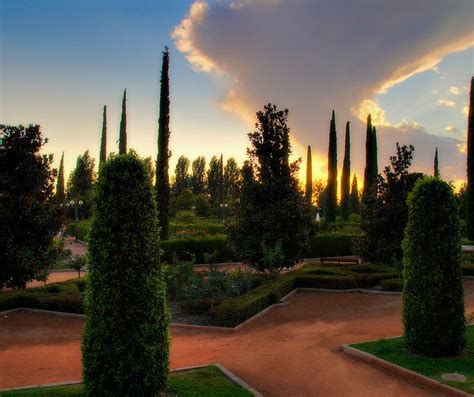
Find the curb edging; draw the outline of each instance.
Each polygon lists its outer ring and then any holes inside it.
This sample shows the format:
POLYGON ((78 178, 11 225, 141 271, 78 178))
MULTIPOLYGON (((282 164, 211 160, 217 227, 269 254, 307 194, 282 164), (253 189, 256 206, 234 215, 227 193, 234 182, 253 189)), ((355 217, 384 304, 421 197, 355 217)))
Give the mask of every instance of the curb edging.
POLYGON ((346 354, 360 360, 377 368, 419 384, 437 392, 442 393, 443 396, 452 397, 471 397, 474 395, 442 383, 436 380, 420 374, 414 371, 405 368, 380 358, 372 354, 365 352, 346 344, 341 346, 341 351, 346 354))

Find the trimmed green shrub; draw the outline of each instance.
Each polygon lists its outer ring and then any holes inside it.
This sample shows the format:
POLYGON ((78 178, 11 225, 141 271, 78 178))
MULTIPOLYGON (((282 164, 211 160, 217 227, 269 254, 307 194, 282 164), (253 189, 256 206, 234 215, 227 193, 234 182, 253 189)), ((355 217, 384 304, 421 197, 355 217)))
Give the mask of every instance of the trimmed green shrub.
MULTIPOLYGON (((88 234, 90 226, 90 221, 86 220, 77 223, 77 236, 79 240, 86 242, 88 241, 88 234)), ((72 222, 66 225, 66 233, 71 236, 75 236, 76 230, 75 224, 76 223, 72 222)))
POLYGON ((222 236, 214 236, 210 237, 188 238, 185 239, 167 240, 161 242, 162 255, 161 260, 172 264, 175 258, 181 261, 188 261, 193 260, 197 263, 205 263, 206 259, 206 255, 212 255, 213 260, 217 262, 224 262, 231 261, 233 257, 226 238, 222 236))
POLYGON ((310 241, 307 257, 313 258, 337 256, 343 256, 352 255, 352 240, 358 235, 337 233, 330 233, 326 234, 320 234, 313 237, 310 241))
POLYGON ((464 302, 462 277, 458 210, 452 190, 448 184, 438 178, 426 177, 417 182, 413 190, 408 197, 408 220, 403 242, 404 263, 403 316, 406 343, 411 351, 431 356, 447 356, 457 354, 464 348, 466 327, 464 315, 464 302))
POLYGON ((386 291, 390 291, 401 292, 403 289, 404 280, 400 278, 391 278, 393 279, 382 280, 380 284, 382 290, 386 291))
POLYGON ((169 316, 166 304, 166 288, 163 281, 163 273, 159 263, 159 232, 156 214, 156 205, 148 167, 135 153, 111 157, 101 168, 96 188, 95 209, 91 224, 89 244, 89 271, 86 289, 86 318, 82 349, 84 383, 89 396, 153 396, 165 389, 168 375, 168 357, 169 353, 168 330, 169 316))

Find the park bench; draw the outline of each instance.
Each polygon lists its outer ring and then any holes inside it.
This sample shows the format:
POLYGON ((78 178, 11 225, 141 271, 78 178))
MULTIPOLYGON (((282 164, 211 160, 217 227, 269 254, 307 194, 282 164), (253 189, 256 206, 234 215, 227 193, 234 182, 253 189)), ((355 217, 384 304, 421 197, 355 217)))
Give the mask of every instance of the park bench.
POLYGON ((321 257, 320 260, 321 264, 330 265, 356 265, 360 263, 360 262, 359 258, 350 256, 352 257, 321 257))

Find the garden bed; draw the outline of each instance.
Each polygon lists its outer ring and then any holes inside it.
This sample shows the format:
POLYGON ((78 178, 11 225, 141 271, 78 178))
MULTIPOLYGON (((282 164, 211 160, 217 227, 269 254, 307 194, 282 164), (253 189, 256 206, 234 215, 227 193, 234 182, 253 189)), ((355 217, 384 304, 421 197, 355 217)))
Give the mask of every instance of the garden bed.
POLYGON ((394 338, 349 345, 351 347, 367 353, 407 369, 418 373, 428 377, 436 381, 459 389, 472 394, 474 391, 474 326, 467 327, 467 345, 465 351, 460 355, 455 357, 441 358, 434 358, 410 353, 405 345, 403 337, 394 338), (442 379, 442 374, 447 373, 458 373, 466 376, 466 382, 447 381, 442 379))

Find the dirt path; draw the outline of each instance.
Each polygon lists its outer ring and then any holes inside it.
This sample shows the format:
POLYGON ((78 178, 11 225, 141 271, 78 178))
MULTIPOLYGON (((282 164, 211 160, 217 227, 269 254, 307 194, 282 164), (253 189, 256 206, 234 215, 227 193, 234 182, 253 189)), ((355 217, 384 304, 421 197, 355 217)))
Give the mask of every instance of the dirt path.
MULTIPOLYGON (((288 305, 275 308, 244 330, 234 334, 180 329, 172 329, 172 344, 171 367, 178 367, 218 362, 222 364, 266 396, 376 397, 422 397, 436 395, 401 379, 387 374, 342 354, 338 348, 342 344, 398 335, 402 332, 399 297, 348 293, 310 293, 297 293, 292 297, 288 305)), ((83 324, 82 319, 22 312, 0 318, 0 388, 79 379, 81 375, 80 340, 83 324)), ((465 295, 466 307, 469 312, 474 311, 474 279, 465 282, 465 295)))

